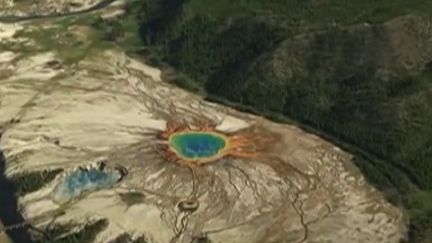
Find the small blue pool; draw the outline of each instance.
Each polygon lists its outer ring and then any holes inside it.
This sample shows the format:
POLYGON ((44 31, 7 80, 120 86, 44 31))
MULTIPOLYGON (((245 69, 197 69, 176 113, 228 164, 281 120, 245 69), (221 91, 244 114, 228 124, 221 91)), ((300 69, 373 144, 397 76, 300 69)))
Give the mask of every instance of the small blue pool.
POLYGON ((119 179, 119 175, 118 171, 114 170, 108 170, 106 171, 95 168, 92 168, 87 170, 78 170, 74 171, 70 174, 54 189, 53 194, 54 200, 61 202, 66 202, 71 200, 77 197, 86 192, 109 188, 115 185, 119 179))

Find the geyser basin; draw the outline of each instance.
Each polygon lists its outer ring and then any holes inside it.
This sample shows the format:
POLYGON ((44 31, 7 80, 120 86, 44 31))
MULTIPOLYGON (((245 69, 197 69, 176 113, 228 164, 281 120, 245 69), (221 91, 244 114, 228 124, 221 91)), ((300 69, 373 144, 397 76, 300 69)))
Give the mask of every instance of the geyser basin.
POLYGON ((195 131, 189 131, 187 132, 181 132, 172 134, 169 138, 169 145, 172 150, 177 154, 177 156, 185 160, 211 160, 218 159, 221 155, 223 156, 222 152, 228 145, 228 139, 224 135, 213 132, 195 131))
POLYGON ((84 168, 80 167, 69 174, 54 188, 53 193, 53 200, 59 203, 64 203, 68 202, 77 197, 87 192, 98 190, 105 189, 112 187, 118 182, 122 179, 125 174, 124 170, 117 168, 113 169, 99 166, 100 167, 92 166, 89 168, 84 168))

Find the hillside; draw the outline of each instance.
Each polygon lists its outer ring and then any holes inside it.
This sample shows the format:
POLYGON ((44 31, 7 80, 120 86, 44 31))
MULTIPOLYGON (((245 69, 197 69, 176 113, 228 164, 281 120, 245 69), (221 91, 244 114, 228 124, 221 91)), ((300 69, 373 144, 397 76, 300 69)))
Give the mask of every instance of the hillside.
POLYGON ((408 173, 417 179, 413 182, 423 189, 432 189, 432 165, 428 155, 432 140, 432 111, 430 107, 432 100, 431 92, 432 82, 432 24, 424 19, 409 16, 396 19, 381 25, 360 25, 347 28, 335 28, 327 31, 301 35, 285 40, 272 51, 261 56, 245 67, 222 72, 208 81, 206 87, 208 92, 260 109, 280 112, 293 118, 329 132, 364 149, 398 164, 408 173))
POLYGON ((357 155, 356 164, 372 184, 384 192, 392 203, 405 207, 411 216, 410 242, 429 242, 432 218, 427 216, 432 213, 432 160, 432 23, 432 2, 423 0, 409 1, 346 1, 338 0, 316 1, 267 1, 255 0, 233 1, 163 0, 159 1, 134 1, 128 11, 129 16, 114 25, 110 24, 110 39, 122 39, 121 29, 132 28, 131 22, 138 23, 142 46, 133 46, 146 56, 149 61, 161 65, 169 65, 178 71, 172 81, 177 85, 200 93, 220 102, 231 102, 235 106, 242 107, 262 114, 294 121, 340 144, 357 155))
MULTIPOLYGON (((201 96, 176 87, 164 77, 167 72, 145 64, 127 54, 124 49, 139 48, 138 36, 124 30, 138 30, 137 22, 128 15, 121 18, 124 2, 115 0, 114 4, 83 12, 62 15, 19 18, 7 18, 10 23, 0 23, 0 82, 0 220, 4 226, 0 230, 16 242, 69 242, 92 243, 121 242, 175 243, 220 242, 226 243, 315 242, 355 243, 372 242, 397 242, 405 238, 408 230, 405 211, 387 201, 383 194, 371 185, 353 163, 353 154, 334 143, 292 124, 281 123, 206 100, 201 96)), ((246 42, 265 53, 271 53, 285 39, 282 27, 269 28, 268 35, 253 39, 239 38, 244 26, 250 32, 270 26, 265 20, 250 21, 245 18, 227 41, 246 42), (271 45, 259 46, 271 37, 279 39, 271 45)), ((239 55, 252 56, 258 53, 239 49, 221 62, 214 62, 216 72, 239 55)), ((415 237, 424 237, 422 225, 428 224, 428 217, 417 219, 417 231, 412 231, 415 237)), ((159 31, 162 22, 152 20, 148 24, 159 31)), ((163 47, 148 50, 154 54, 163 53, 163 47)), ((261 58, 251 58, 251 65, 261 58)), ((138 13, 152 14, 133 8, 138 13)), ((196 87, 205 88, 204 81, 196 87)), ((172 14, 175 19, 183 16, 172 14)))
POLYGON ((14 242, 65 242, 240 243, 321 242, 344 243, 432 243, 432 7, 430 0, 154 0, 42 0, 0 0, 0 206, 0 237, 6 235, 14 242))

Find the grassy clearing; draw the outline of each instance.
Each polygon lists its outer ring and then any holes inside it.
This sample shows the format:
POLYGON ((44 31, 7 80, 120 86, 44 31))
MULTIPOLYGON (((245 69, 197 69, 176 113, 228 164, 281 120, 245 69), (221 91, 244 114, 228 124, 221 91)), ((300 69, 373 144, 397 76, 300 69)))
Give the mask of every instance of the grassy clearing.
POLYGON ((65 64, 70 65, 78 62, 87 56, 105 49, 112 47, 113 43, 108 42, 101 39, 102 36, 98 29, 93 28, 89 25, 97 18, 91 15, 84 15, 80 17, 73 16, 60 18, 53 21, 40 20, 28 28, 17 33, 15 37, 23 37, 35 42, 35 45, 31 46, 16 45, 15 47, 8 47, 9 50, 29 54, 41 52, 55 51, 65 64))
POLYGON ((410 214, 414 216, 415 217, 420 217, 423 215, 427 215, 428 213, 432 213, 432 191, 420 191, 413 196, 409 206, 410 214))

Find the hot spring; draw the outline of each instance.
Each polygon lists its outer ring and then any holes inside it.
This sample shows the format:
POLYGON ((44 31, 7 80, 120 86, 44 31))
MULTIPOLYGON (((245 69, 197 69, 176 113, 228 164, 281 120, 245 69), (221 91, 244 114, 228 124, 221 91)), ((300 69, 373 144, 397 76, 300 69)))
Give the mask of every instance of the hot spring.
POLYGON ((96 167, 92 167, 88 169, 78 169, 67 175, 54 189, 53 194, 53 198, 56 202, 61 203, 65 203, 74 199, 78 197, 87 192, 110 188, 114 186, 118 182, 122 179, 122 175, 121 171, 114 169, 101 169, 96 167))
POLYGON ((169 139, 169 145, 171 149, 177 154, 177 156, 185 160, 193 161, 194 160, 206 160, 213 157, 217 157, 221 151, 227 147, 227 139, 223 135, 212 132, 206 132, 189 131, 185 132, 181 132, 172 134, 169 139))

